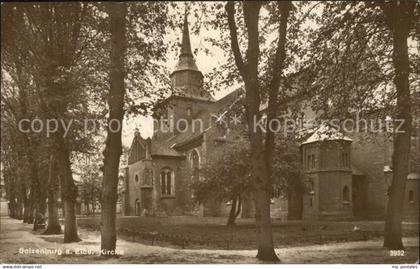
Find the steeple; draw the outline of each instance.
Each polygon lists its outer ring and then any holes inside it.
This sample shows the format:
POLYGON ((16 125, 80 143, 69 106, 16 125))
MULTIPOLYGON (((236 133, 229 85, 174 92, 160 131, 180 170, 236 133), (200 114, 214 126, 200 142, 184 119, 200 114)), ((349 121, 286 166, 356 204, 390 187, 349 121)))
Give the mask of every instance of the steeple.
POLYGON ((173 74, 178 71, 187 70, 199 71, 195 62, 194 55, 193 57, 191 46, 189 31, 187 15, 187 11, 185 11, 183 29, 182 41, 180 54, 178 62, 172 74, 173 74))
POLYGON ((174 71, 170 74, 173 91, 173 95, 184 96, 199 99, 212 99, 211 96, 202 90, 203 76, 197 66, 192 51, 188 23, 188 18, 187 11, 185 11, 183 27, 182 41, 180 53, 178 62, 175 67, 174 71))
POLYGON ((183 32, 181 48, 181 52, 180 56, 189 55, 193 56, 192 55, 191 44, 190 40, 188 22, 187 15, 187 11, 185 11, 184 17, 183 28, 183 32))

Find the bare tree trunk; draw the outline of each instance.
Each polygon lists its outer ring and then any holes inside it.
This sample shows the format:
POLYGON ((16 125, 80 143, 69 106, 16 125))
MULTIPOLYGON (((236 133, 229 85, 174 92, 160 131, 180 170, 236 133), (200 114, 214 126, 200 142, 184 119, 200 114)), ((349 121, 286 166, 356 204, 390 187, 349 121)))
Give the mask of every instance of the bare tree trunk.
POLYGON ((33 190, 34 189, 30 188, 30 192, 29 196, 26 200, 25 202, 24 217, 24 223, 33 224, 34 218, 34 210, 33 201, 34 199, 33 190))
POLYGON ((236 217, 237 205, 238 198, 236 197, 235 196, 232 200, 232 202, 230 212, 228 217, 227 226, 232 226, 236 225, 235 222, 236 217))
POLYGON ((10 217, 16 219, 17 217, 17 203, 15 201, 15 194, 16 193, 12 192, 11 193, 8 200, 9 200, 8 207, 9 212, 8 212, 10 217))
MULTIPOLYGON (((251 175, 253 179, 253 195, 255 206, 255 217, 257 229, 258 247, 258 251, 257 258, 267 261, 279 261, 274 249, 272 234, 270 208, 270 202, 272 190, 271 177, 272 149, 274 146, 274 134, 268 129, 264 144, 262 130, 256 126, 256 122, 260 121, 261 117, 260 109, 261 99, 261 92, 258 74, 259 52, 259 33, 258 28, 259 16, 259 12, 263 3, 259 2, 245 1, 243 4, 243 14, 248 38, 247 40, 246 61, 243 60, 239 46, 235 18, 235 6, 234 2, 228 2, 226 5, 231 42, 231 47, 233 52, 236 65, 245 83, 246 101, 245 106, 248 125, 248 132, 251 148, 251 156, 252 164, 251 175)), ((281 75, 285 57, 286 29, 289 12, 292 6, 291 2, 285 2, 285 4, 279 3, 278 7, 281 15, 279 22, 279 35, 278 44, 271 69, 272 76, 269 86, 268 121, 276 116, 278 103, 277 101, 281 75)))
POLYGON ((33 226, 33 230, 36 231, 43 228, 45 223, 44 224, 45 219, 46 207, 46 194, 45 190, 46 184, 42 182, 39 174, 38 173, 38 166, 36 162, 36 158, 34 156, 34 160, 32 164, 33 176, 35 178, 31 179, 34 181, 33 186, 34 193, 33 197, 34 219, 33 226))
POLYGON ((64 227, 64 243, 68 243, 81 241, 77 233, 77 226, 75 214, 75 202, 71 200, 65 200, 64 202, 65 220, 64 218, 65 223, 64 227))
POLYGON ((57 200, 58 196, 58 179, 56 171, 56 166, 54 157, 52 155, 50 156, 49 165, 48 200, 48 221, 47 228, 43 234, 62 234, 61 226, 59 222, 58 213, 57 200))
POLYGON ((392 158, 393 170, 393 174, 388 203, 385 227, 384 247, 391 249, 403 249, 402 236, 401 230, 404 199, 408 169, 410 151, 412 115, 411 114, 411 99, 409 85, 409 75, 410 69, 409 65, 407 39, 410 30, 413 24, 413 14, 416 1, 401 1, 393 3, 383 3, 382 8, 386 16, 387 22, 392 32, 393 38, 393 64, 395 72, 394 83, 396 87, 397 97, 396 125, 399 125, 399 121, 403 121, 401 128, 395 131, 394 138, 394 150, 392 158))
POLYGON ((23 204, 22 199, 20 196, 18 199, 16 211, 16 219, 21 220, 23 219, 23 204))
POLYGON ((271 212, 270 208, 271 204, 271 195, 270 186, 267 185, 267 179, 265 158, 260 149, 259 153, 254 154, 255 157, 252 162, 253 176, 255 180, 255 186, 253 191, 253 195, 255 206, 255 218, 257 231, 258 245, 258 251, 257 258, 266 261, 278 261, 279 259, 274 250, 274 246, 272 234, 271 217, 271 212))
POLYGON ((23 223, 29 223, 30 215, 30 206, 29 199, 26 192, 27 192, 26 187, 23 183, 21 189, 22 198, 23 212, 23 223))
POLYGON ((232 199, 232 203, 230 211, 228 218, 227 226, 235 226, 236 224, 235 222, 241 211, 242 204, 240 196, 236 196, 232 199))
POLYGON ((124 62, 126 45, 125 28, 126 5, 123 3, 108 4, 108 12, 110 17, 111 47, 111 84, 108 98, 109 112, 107 131, 106 147, 104 153, 104 174, 102 187, 101 230, 101 247, 102 255, 108 256, 115 255, 116 241, 116 210, 118 178, 120 157, 122 153, 121 131, 124 112, 123 108, 125 91, 124 81, 125 75, 125 67, 124 62))
POLYGON ((78 191, 77 187, 74 182, 72 175, 71 166, 69 158, 69 152, 60 131, 56 137, 56 141, 58 148, 56 155, 60 173, 61 185, 61 193, 62 199, 64 206, 64 243, 78 242, 82 240, 78 236, 77 230, 76 215, 75 210, 76 200, 78 195, 78 191))

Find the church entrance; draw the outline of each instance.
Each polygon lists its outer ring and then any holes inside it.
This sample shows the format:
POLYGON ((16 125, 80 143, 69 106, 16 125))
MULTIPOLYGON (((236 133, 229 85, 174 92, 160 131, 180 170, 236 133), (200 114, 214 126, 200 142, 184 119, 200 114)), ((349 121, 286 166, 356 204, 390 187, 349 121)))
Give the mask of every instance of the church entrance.
POLYGON ((135 204, 135 215, 140 216, 140 200, 138 199, 136 199, 135 204))
POLYGON ((151 211, 152 207, 152 188, 142 188, 141 191, 141 195, 142 211, 146 210, 146 213, 148 213, 151 211))
POLYGON ((352 178, 352 193, 353 211, 353 215, 356 217, 364 217, 364 216, 366 209, 366 179, 364 175, 353 175, 352 178))

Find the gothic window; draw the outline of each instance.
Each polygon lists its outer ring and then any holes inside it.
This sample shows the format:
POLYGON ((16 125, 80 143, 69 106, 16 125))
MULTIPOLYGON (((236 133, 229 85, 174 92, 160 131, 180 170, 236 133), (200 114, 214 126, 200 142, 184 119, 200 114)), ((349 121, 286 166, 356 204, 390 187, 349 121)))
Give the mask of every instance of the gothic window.
POLYGON ((190 116, 188 117, 192 116, 192 108, 188 107, 190 108, 187 108, 187 116, 190 116))
POLYGON ((316 163, 315 154, 312 154, 312 162, 311 167, 314 168, 315 168, 316 163))
POLYGON ((341 161, 343 167, 348 167, 350 166, 349 157, 348 153, 346 152, 342 152, 341 161))
POLYGON ((414 191, 412 190, 409 191, 408 199, 410 203, 414 203, 414 191))
POLYGON ((196 149, 191 152, 190 159, 191 163, 192 175, 193 180, 198 180, 199 178, 200 159, 199 155, 196 149))
POLYGON ((139 179, 138 175, 135 175, 135 183, 138 184, 139 184, 139 179))
POLYGON ((308 155, 307 158, 307 165, 306 165, 308 169, 312 167, 311 166, 312 161, 311 163, 312 157, 312 155, 308 155))
POLYGON ((174 188, 174 174, 172 170, 168 168, 163 168, 160 175, 161 185, 161 195, 164 196, 173 196, 175 195, 174 188))
POLYGON ((348 186, 344 186, 343 191, 343 196, 342 196, 343 198, 343 202, 347 202, 351 201, 349 199, 349 190, 348 186))
POLYGON ((315 195, 315 188, 314 188, 315 186, 313 180, 309 180, 308 184, 309 192, 310 195, 315 195))
POLYGON ((169 110, 167 107, 164 111, 162 116, 161 121, 163 125, 163 126, 168 127, 170 127, 170 123, 169 110))

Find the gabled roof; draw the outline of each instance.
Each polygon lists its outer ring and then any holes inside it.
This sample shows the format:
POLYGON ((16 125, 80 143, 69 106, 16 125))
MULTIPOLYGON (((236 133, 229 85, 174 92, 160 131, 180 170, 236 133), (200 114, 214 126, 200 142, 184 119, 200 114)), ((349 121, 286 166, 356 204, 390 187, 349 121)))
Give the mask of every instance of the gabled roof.
POLYGON ((159 156, 178 157, 184 157, 184 155, 171 148, 171 146, 167 143, 166 142, 161 140, 155 141, 152 140, 152 146, 151 144, 152 152, 152 156, 159 156))
POLYGON ((137 128, 136 128, 134 137, 128 153, 128 164, 131 164, 139 161, 140 160, 145 158, 146 154, 146 139, 142 138, 137 128))
POLYGON ((332 127, 327 123, 323 123, 307 140, 302 143, 302 145, 316 142, 337 140, 352 141, 352 139, 346 136, 332 127))

